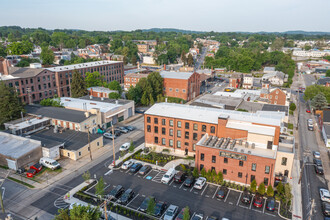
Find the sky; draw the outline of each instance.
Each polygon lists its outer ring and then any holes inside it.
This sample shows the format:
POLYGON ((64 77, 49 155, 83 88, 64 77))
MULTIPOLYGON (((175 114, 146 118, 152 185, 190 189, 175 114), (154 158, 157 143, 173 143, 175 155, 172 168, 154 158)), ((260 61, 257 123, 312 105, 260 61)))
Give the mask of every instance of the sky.
POLYGON ((2 9, 0 15, 0 26, 9 26, 13 25, 23 27, 36 28, 40 27, 48 29, 74 29, 106 31, 123 30, 129 31, 138 29, 161 28, 174 28, 186 30, 225 32, 237 31, 256 32, 262 31, 271 32, 280 32, 293 30, 316 31, 330 32, 330 0, 212 0, 4 0, 1 4, 2 9))

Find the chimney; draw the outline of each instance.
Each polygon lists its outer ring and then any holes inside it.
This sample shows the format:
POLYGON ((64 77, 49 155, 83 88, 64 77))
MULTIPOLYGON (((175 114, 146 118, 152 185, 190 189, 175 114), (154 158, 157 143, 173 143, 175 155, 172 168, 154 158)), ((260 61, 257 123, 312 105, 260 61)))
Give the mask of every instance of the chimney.
POLYGON ((9 75, 9 69, 8 69, 10 65, 9 61, 7 59, 1 58, 0 59, 0 73, 3 73, 3 75, 9 75))
POLYGON ((141 63, 137 62, 137 68, 140 69, 140 64, 141 63))
POLYGON ((92 95, 88 96, 91 98, 89 99, 93 99, 93 96, 92 95))
POLYGON ((164 70, 166 70, 166 64, 164 64, 164 70))

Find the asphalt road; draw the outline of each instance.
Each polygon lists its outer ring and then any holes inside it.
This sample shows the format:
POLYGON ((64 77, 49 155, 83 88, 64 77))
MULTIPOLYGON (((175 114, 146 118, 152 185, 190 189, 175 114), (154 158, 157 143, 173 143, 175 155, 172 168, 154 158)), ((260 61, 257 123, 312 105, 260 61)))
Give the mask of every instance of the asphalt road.
MULTIPOLYGON (((300 155, 301 166, 304 161, 305 165, 302 177, 302 191, 303 215, 305 220, 311 215, 311 209, 313 210, 312 219, 318 220, 323 219, 323 215, 321 209, 321 203, 319 193, 319 188, 327 188, 325 178, 316 174, 314 170, 313 159, 313 151, 318 151, 318 147, 315 134, 315 131, 309 131, 307 127, 307 120, 313 117, 310 113, 306 113, 306 104, 303 98, 303 94, 300 94, 299 101, 300 105, 299 112, 299 133, 300 151, 300 155), (312 200, 315 202, 315 207, 311 208, 312 200)), ((309 75, 305 75, 304 79, 307 87, 309 85, 313 82, 309 75)))
POLYGON ((200 56, 196 61, 195 64, 195 68, 196 70, 200 69, 202 64, 203 64, 207 51, 207 48, 203 47, 202 52, 200 56))

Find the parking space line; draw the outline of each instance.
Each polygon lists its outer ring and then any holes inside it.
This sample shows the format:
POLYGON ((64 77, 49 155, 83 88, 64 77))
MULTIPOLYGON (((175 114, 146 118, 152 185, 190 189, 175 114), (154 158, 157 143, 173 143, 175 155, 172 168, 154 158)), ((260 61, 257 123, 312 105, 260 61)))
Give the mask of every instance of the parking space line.
POLYGON ((249 209, 251 209, 254 197, 254 196, 253 194, 251 201, 249 209))
POLYGON ((264 199, 263 209, 263 213, 265 213, 266 201, 266 199, 264 199))
POLYGON ((184 181, 179 188, 180 189, 181 189, 184 183, 184 181))
POLYGON ((169 186, 174 182, 174 178, 173 178, 169 185, 169 186))
POLYGON ((276 217, 276 215, 271 214, 267 212, 263 213, 271 216, 276 217))
POLYGON ((111 184, 107 185, 104 189, 105 190, 106 189, 110 186, 112 185, 111 184))
POLYGON ((230 188, 229 190, 224 201, 225 203, 227 199, 230 192, 230 188))
POLYGON ((219 186, 218 186, 212 198, 213 199, 217 193, 219 188, 219 186))
POLYGON ((133 175, 135 176, 139 173, 137 172, 133 175))
POLYGON ((194 189, 192 185, 190 192, 192 192, 193 188, 194 189))
POLYGON ((128 173, 129 172, 129 168, 128 170, 124 173, 128 173))
POLYGON ((140 195, 138 193, 126 206, 126 207, 135 199, 140 195))
POLYGON ((202 196, 209 184, 207 184, 201 194, 201 196, 202 196))
POLYGON ((191 218, 192 220, 194 216, 195 216, 196 212, 194 212, 191 218))
POLYGON ((142 178, 146 178, 151 171, 152 173, 152 168, 151 170, 142 178))
POLYGON ((242 192, 241 192, 238 200, 236 205, 238 205, 242 194, 242 192))

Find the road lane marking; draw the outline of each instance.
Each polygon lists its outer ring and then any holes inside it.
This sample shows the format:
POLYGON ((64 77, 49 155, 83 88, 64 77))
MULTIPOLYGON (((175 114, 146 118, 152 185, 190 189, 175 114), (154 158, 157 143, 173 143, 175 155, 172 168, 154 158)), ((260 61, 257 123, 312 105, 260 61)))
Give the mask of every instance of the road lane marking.
POLYGON ((208 186, 208 184, 207 184, 201 194, 201 196, 202 196, 208 186))
POLYGON ((193 188, 194 189, 192 185, 190 192, 192 192, 193 188))
POLYGON ((254 197, 254 195, 253 195, 251 200, 249 209, 251 209, 254 197))
POLYGON ((151 168, 151 170, 142 178, 146 178, 148 175, 152 170, 151 168))
POLYGON ((174 182, 174 178, 173 178, 169 185, 170 185, 174 182))
POLYGON ((126 207, 135 199, 140 195, 138 193, 126 206, 126 207))
POLYGON ((263 213, 265 213, 266 201, 266 199, 264 199, 265 201, 263 205, 263 213))
POLYGON ((242 192, 241 192, 238 200, 236 205, 238 205, 242 194, 242 192))
POLYGON ((218 186, 212 198, 213 199, 217 193, 219 188, 219 186, 218 186))
POLYGON ((179 188, 180 190, 181 188, 184 184, 184 181, 179 188))
POLYGON ((225 203, 228 197, 230 192, 230 188, 229 191, 228 191, 225 199, 224 201, 225 203))

